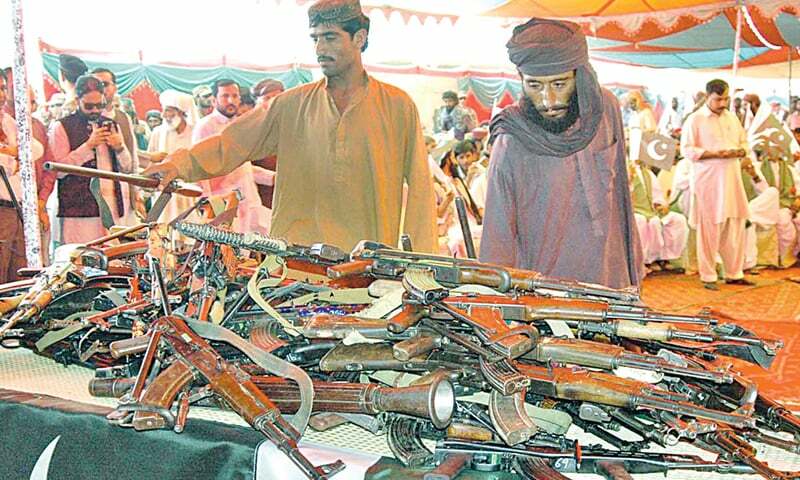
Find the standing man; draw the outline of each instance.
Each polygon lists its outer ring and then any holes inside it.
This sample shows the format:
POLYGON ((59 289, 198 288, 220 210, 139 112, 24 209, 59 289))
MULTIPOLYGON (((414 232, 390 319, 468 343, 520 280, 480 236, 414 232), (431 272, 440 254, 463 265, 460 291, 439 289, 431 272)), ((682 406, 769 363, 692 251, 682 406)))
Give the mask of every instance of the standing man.
MULTIPOLYGON (((267 208, 263 206, 256 184, 274 185, 274 173, 256 166, 249 162, 244 162, 230 173, 201 182, 206 196, 223 195, 237 189, 243 198, 238 205, 237 217, 232 226, 234 230, 245 232, 250 231, 265 234, 269 233, 271 214, 267 208)), ((215 110, 211 113, 199 120, 192 134, 192 146, 209 137, 218 135, 237 117, 241 102, 239 85, 231 79, 216 80, 212 88, 215 110)))
MULTIPOLYGON (((156 163, 160 162, 168 155, 182 148, 190 148, 192 144, 193 127, 189 122, 191 118, 193 103, 192 97, 188 94, 169 89, 162 92, 159 97, 159 101, 163 108, 163 123, 155 128, 152 132, 147 150, 150 154, 150 161, 156 163)), ((171 198, 160 217, 160 221, 170 221, 185 210, 191 207, 193 200, 188 197, 176 195, 171 198)))
POLYGON ((730 100, 728 83, 717 79, 709 82, 706 86, 707 97, 704 106, 689 116, 682 130, 681 141, 681 153, 693 163, 693 198, 690 206, 689 223, 697 229, 697 249, 699 274, 705 288, 718 291, 716 264, 717 255, 722 258, 727 284, 755 285, 744 277, 743 268, 745 257, 745 224, 749 214, 747 199, 742 182, 741 169, 749 167, 747 135, 736 116, 728 110, 730 100))
POLYGON ((191 181, 227 174, 243 163, 276 154, 278 159, 271 234, 298 243, 327 242, 348 250, 363 238, 396 245, 401 233, 410 233, 417 251, 436 252, 435 219, 433 191, 417 109, 408 95, 400 89, 378 81, 366 74, 360 53, 367 48, 369 20, 362 12, 358 0, 319 0, 308 9, 311 36, 324 77, 319 81, 292 89, 274 98, 269 109, 259 108, 231 124, 218 136, 207 139, 187 151, 175 152, 167 163, 153 167, 145 173, 162 175, 162 182, 178 177, 191 181), (408 186, 405 228, 401 230, 401 216, 404 180, 408 186))
POLYGON ((213 98, 213 91, 206 85, 199 85, 192 90, 192 94, 198 114, 198 118, 202 118, 208 115, 214 111, 213 98))
POLYGON ((258 82, 253 88, 253 94, 256 99, 257 106, 258 105, 266 106, 271 99, 285 91, 284 84, 278 80, 266 78, 258 82))
MULTIPOLYGON (((131 120, 126 113, 121 110, 114 104, 115 96, 117 94, 116 75, 108 69, 99 67, 92 70, 91 73, 94 77, 102 81, 105 87, 104 91, 104 95, 106 102, 106 108, 103 115, 114 120, 123 138, 124 143, 131 159, 131 171, 139 173, 139 162, 137 152, 137 144, 131 120)), ((138 199, 138 188, 129 184, 130 205, 134 205, 137 209, 142 217, 146 215, 142 201, 138 199)), ((131 218, 132 221, 136 219, 131 218)))
MULTIPOLYGON (((12 193, 17 201, 21 203, 21 184, 18 171, 19 167, 16 125, 13 117, 0 108, 0 164, 3 168, 11 186, 10 193, 4 182, 0 182, 0 238, 0 284, 12 281, 17 279, 17 270, 26 266, 25 247, 22 220, 17 206, 12 202, 12 193)), ((7 97, 7 86, 5 73, 0 69, 0 105, 4 105, 7 97)))
POLYGON ((471 125, 471 118, 468 112, 459 105, 459 99, 455 91, 445 91, 442 96, 444 104, 435 111, 434 118, 434 133, 443 133, 452 131, 455 139, 459 140, 463 140, 466 133, 475 127, 471 125))
MULTIPOLYGON (((79 107, 78 111, 54 123, 50 130, 49 140, 53 158, 56 162, 116 172, 130 173, 132 161, 114 121, 101 115, 106 107, 103 82, 92 76, 86 75, 78 78, 76 85, 76 93, 79 107)), ((109 223, 120 223, 129 213, 129 197, 126 183, 100 179, 98 196, 104 202, 98 202, 90 189, 90 178, 59 174, 58 183, 58 217, 62 219, 60 242, 65 243, 83 243, 106 235, 109 223), (101 203, 109 210, 101 209, 97 203, 101 203)))
POLYGON ((518 104, 506 108, 491 123, 492 152, 480 257, 482 261, 539 271, 547 275, 618 287, 639 286, 643 271, 641 251, 634 221, 625 162, 624 130, 619 105, 612 93, 601 88, 589 62, 587 41, 576 23, 534 18, 515 29, 507 46, 510 59, 518 68, 524 93, 518 104))
POLYGON ((669 137, 673 137, 674 133, 681 128, 682 122, 682 118, 678 111, 679 109, 679 101, 677 97, 673 97, 670 106, 669 110, 663 113, 659 122, 658 129, 659 133, 669 137))

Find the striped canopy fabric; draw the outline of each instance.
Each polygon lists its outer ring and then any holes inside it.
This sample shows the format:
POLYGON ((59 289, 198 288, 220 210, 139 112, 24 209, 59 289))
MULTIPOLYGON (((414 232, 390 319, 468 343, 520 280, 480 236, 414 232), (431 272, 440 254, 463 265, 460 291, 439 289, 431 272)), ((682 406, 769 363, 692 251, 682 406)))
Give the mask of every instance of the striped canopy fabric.
POLYGON ((524 18, 535 16, 560 17, 581 23, 589 40, 592 57, 599 60, 654 67, 718 69, 732 67, 738 14, 742 14, 739 65, 743 67, 774 63, 800 59, 800 2, 785 0, 770 0, 754 2, 687 0, 600 0, 596 1, 544 0, 508 0, 484 12, 485 15, 524 18))

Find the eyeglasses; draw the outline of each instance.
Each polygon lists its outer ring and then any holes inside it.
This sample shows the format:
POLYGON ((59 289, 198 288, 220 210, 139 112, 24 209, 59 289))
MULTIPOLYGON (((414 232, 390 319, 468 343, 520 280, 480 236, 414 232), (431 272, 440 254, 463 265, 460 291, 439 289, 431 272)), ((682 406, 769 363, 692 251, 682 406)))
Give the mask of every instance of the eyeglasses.
POLYGON ((93 103, 83 102, 82 104, 84 109, 87 110, 103 110, 107 106, 107 102, 103 102, 93 103))

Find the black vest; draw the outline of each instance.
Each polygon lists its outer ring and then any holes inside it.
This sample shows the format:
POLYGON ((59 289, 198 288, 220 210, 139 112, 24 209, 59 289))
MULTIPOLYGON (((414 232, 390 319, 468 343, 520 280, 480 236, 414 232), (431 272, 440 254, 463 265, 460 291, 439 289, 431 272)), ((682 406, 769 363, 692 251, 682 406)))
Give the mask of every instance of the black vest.
MULTIPOLYGON (((99 217, 99 208, 89 188, 90 178, 76 175, 67 175, 58 180, 58 197, 59 205, 57 217, 78 217, 82 218, 99 217)), ((74 151, 89 139, 92 128, 86 116, 78 111, 60 120, 68 138, 70 151, 74 151)), ((124 207, 120 182, 114 182, 114 189, 116 210, 120 218, 124 213, 124 207)), ((119 173, 119 164, 115 152, 109 148, 111 158, 112 170, 119 173)), ((96 153, 94 158, 80 165, 87 168, 97 168, 96 153)), ((110 120, 103 117, 104 120, 110 120)))

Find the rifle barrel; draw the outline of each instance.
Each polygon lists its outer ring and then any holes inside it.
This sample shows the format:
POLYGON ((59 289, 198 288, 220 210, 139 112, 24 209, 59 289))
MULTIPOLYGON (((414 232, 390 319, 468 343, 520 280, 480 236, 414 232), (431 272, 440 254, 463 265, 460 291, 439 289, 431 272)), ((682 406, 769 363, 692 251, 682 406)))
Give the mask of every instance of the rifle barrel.
POLYGON ((137 186, 145 188, 157 188, 160 183, 158 179, 140 175, 128 174, 83 167, 53 162, 46 162, 43 169, 74 175, 112 180, 124 182, 137 186))

